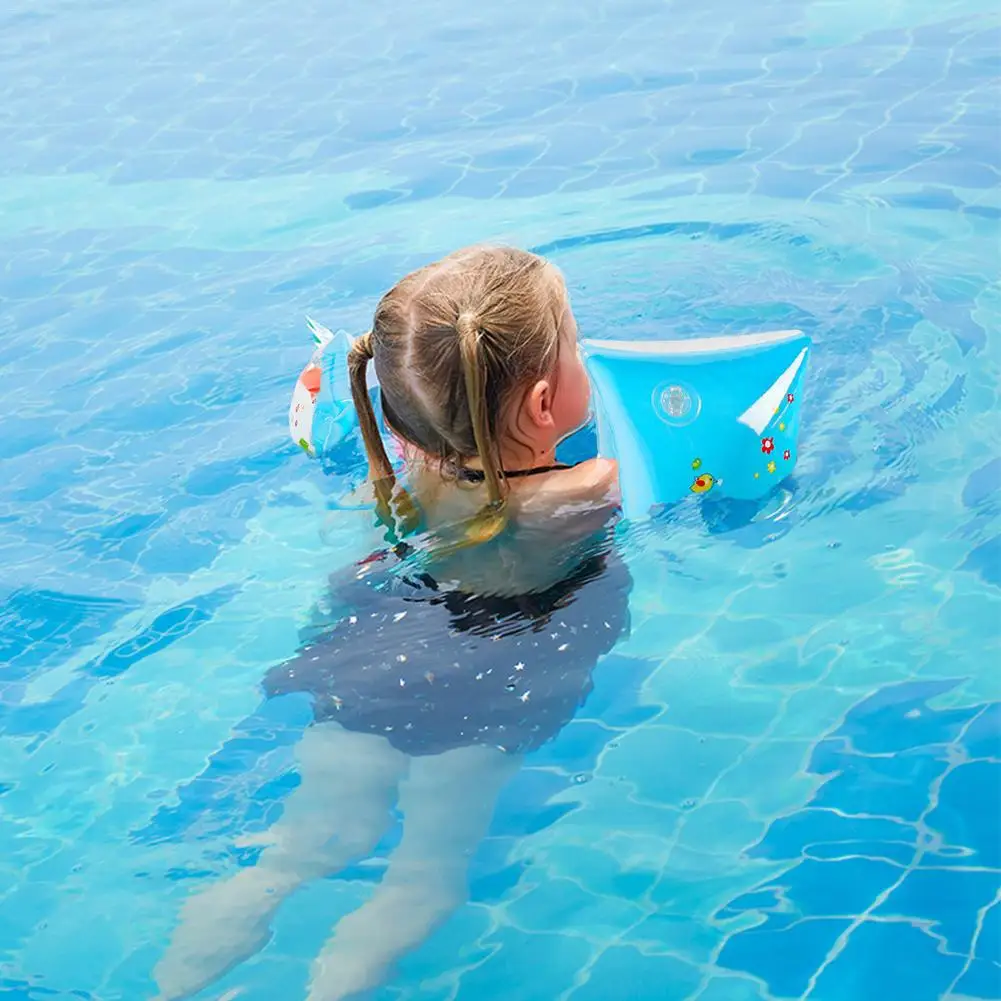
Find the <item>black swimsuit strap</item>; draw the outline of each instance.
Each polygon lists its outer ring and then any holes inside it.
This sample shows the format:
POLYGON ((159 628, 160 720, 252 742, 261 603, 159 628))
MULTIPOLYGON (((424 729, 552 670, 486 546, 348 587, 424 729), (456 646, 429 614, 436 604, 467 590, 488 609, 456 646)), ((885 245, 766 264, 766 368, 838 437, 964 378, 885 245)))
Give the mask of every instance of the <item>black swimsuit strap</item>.
MULTIPOLYGON (((571 469, 571 465, 561 463, 551 465, 518 470, 501 470, 502 475, 506 478, 518 478, 547 473, 560 470, 571 469)), ((456 472, 457 477, 467 482, 481 483, 486 477, 482 470, 460 467, 456 472)))

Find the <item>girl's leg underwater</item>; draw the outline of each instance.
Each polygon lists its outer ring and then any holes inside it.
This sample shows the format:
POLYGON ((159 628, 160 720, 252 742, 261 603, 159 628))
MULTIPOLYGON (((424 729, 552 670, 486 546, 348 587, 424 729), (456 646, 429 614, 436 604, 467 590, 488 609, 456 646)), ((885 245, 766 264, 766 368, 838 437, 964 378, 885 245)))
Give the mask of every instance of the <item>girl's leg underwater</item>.
POLYGON ((288 797, 281 818, 263 834, 249 840, 266 845, 256 865, 244 868, 189 898, 182 907, 180 920, 167 950, 153 971, 164 1001, 176 1001, 198 991, 259 950, 268 940, 270 919, 282 901, 304 883, 336 872, 358 857, 369 854, 388 827, 401 780, 407 771, 409 759, 380 736, 348 732, 335 723, 319 723, 306 730, 297 750, 302 782, 288 797))
POLYGON ((471 746, 412 760, 409 774, 401 786, 399 804, 403 814, 402 841, 390 857, 386 873, 368 901, 341 919, 314 965, 308 1001, 339 1001, 381 983, 394 962, 422 942, 467 899, 467 870, 471 856, 488 829, 500 790, 521 764, 519 758, 489 747, 471 746))

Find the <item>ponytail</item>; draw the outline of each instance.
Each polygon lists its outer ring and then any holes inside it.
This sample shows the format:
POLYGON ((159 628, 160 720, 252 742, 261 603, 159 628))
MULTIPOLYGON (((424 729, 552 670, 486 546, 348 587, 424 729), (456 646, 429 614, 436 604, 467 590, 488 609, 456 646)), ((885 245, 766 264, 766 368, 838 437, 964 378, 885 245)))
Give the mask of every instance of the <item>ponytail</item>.
POLYGON ((368 475, 373 485, 377 518, 390 529, 395 543, 397 514, 404 525, 405 532, 413 527, 416 521, 416 508, 406 491, 396 489, 396 479, 379 430, 367 385, 367 369, 369 361, 373 359, 372 332, 370 331, 355 340, 348 355, 348 365, 352 396, 368 461, 368 475))
POLYGON ((505 528, 508 518, 506 484, 503 479, 500 457, 491 427, 491 418, 486 397, 488 376, 482 341, 482 332, 475 316, 467 311, 459 315, 456 322, 468 409, 478 456, 482 465, 488 497, 488 503, 466 523, 464 534, 464 545, 473 545, 488 541, 496 536, 505 528))

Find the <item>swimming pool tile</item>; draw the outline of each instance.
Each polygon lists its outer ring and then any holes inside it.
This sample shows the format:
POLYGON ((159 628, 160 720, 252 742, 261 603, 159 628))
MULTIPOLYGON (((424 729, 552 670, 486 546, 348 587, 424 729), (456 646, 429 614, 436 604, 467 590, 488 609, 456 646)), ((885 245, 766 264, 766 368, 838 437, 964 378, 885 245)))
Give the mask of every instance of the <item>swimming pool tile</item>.
POLYGON ((581 783, 588 780, 592 774, 601 753, 619 734, 603 723, 577 719, 568 724, 554 741, 544 746, 533 755, 533 762, 538 766, 552 766, 573 776, 575 782, 581 783))
POLYGON ((496 813, 490 830, 493 835, 499 837, 522 837, 544 829, 575 808, 579 804, 559 802, 569 785, 569 778, 565 773, 547 768, 524 768, 500 794, 496 813))
POLYGON ((539 851, 538 856, 545 864, 547 874, 552 879, 561 878, 575 882, 595 896, 612 898, 624 901, 640 901, 658 878, 659 869, 648 860, 645 864, 627 864, 614 853, 615 845, 598 842, 602 847, 582 842, 564 844, 554 843, 539 851))
MULTIPOLYGON (((786 640, 797 635, 797 626, 803 628, 807 623, 798 623, 792 616, 733 616, 724 614, 717 617, 707 632, 707 637, 720 652, 749 654, 755 660, 769 655, 786 640)), ((783 608, 783 595, 777 588, 773 593, 776 610, 783 608)))
POLYGON ((766 732, 779 714, 782 694, 763 687, 734 685, 733 668, 724 657, 713 663, 695 648, 689 658, 673 657, 658 668, 645 686, 644 693, 667 707, 666 713, 658 722, 668 727, 693 732, 703 736, 709 734, 750 740, 766 732))
POLYGON ((768 733, 774 738, 793 742, 808 739, 819 741, 820 735, 852 709, 860 700, 860 694, 857 688, 843 688, 828 683, 822 686, 817 684, 794 688, 787 692, 783 704, 783 711, 768 733))
POLYGON ((934 746, 952 742, 981 711, 980 707, 965 707, 934 709, 927 705, 929 700, 948 694, 958 686, 955 680, 937 679, 884 687, 855 706, 839 729, 838 737, 847 740, 852 751, 859 754, 878 755, 897 754, 931 745, 926 753, 934 753, 934 746))
POLYGON ((624 944, 632 944, 646 955, 667 954, 695 965, 707 964, 711 962, 723 935, 719 929, 702 920, 685 915, 654 912, 620 936, 624 944))
POLYGON ((990 867, 995 870, 1001 869, 1001 762, 981 760, 959 765, 944 778, 936 804, 927 817, 927 825, 949 845, 966 847, 971 853, 966 864, 990 867))
POLYGON ((957 981, 953 992, 945 995, 943 1001, 967 1001, 971 999, 978 1001, 993 1001, 1001 995, 1001 968, 994 962, 975 959, 957 981))
POLYGON ((696 734, 655 725, 648 725, 624 735, 619 741, 617 749, 605 756, 608 766, 632 775, 638 796, 644 800, 677 808, 689 801, 697 801, 707 792, 720 771, 735 761, 746 745, 746 741, 728 737, 701 737, 696 734), (678 769, 666 767, 671 762, 684 762, 684 768, 678 769))
POLYGON ((962 746, 966 754, 971 758, 988 758, 1001 759, 1001 702, 987 706, 984 710, 969 726, 962 738, 962 746))
POLYGON ((527 933, 508 927, 502 927, 480 939, 480 943, 496 950, 486 961, 460 975, 456 1001, 549 1001, 573 985, 577 972, 593 955, 593 946, 583 939, 568 935, 541 933, 527 933))
POLYGON ((803 860, 767 885, 777 887, 791 906, 790 915, 805 917, 849 917, 864 912, 878 896, 895 884, 902 874, 899 867, 882 860, 859 857, 848 857, 834 861, 803 860))
MULTIPOLYGON (((660 864, 669 847, 669 839, 678 822, 679 812, 660 803, 639 800, 633 784, 606 754, 597 775, 590 781, 582 785, 571 784, 572 792, 547 808, 553 819, 545 826, 549 827, 560 821, 559 836, 566 841, 568 850, 572 855, 578 843, 597 844, 627 867, 646 867, 660 864), (617 819, 613 828, 606 821, 610 811, 614 811, 617 819)), ((518 851, 533 858, 537 846, 518 851)), ((558 848, 560 838, 554 836, 546 842, 558 848)), ((541 830, 543 825, 536 822, 534 829, 541 830)))
MULTIPOLYGON (((970 954, 973 948, 973 937, 977 929, 978 913, 992 903, 1001 888, 1001 871, 966 872, 952 867, 932 870, 916 870, 907 873, 903 881, 873 913, 877 917, 899 918, 929 922, 931 930, 945 940, 945 948, 950 952, 962 955, 970 954)), ((979 935, 984 958, 997 960, 1001 954, 1001 947, 995 929, 986 929, 979 935)))
POLYGON ((719 975, 712 977, 697 996, 700 1001, 764 1001, 768 996, 758 983, 750 979, 719 975))
POLYGON ((832 847, 843 846, 845 853, 851 853, 855 842, 867 842, 910 845, 912 858, 916 847, 916 829, 891 816, 850 816, 837 809, 832 810, 820 809, 812 806, 775 819, 757 847, 750 852, 751 856, 773 859, 798 859, 808 850, 817 845, 826 844, 832 847))
POLYGON ((1001 542, 1001 536, 994 536, 972 550, 963 565, 962 569, 977 573, 982 580, 996 587, 1001 588, 1001 542))
POLYGON ((772 874, 783 871, 788 867, 784 864, 770 864, 759 860, 714 854, 692 849, 673 840, 662 864, 661 877, 648 894, 647 899, 661 915, 683 916, 707 922, 715 919, 717 914, 734 896, 757 887, 772 874))
POLYGON ((654 1001, 681 1001, 700 983, 700 973, 695 967, 671 956, 647 955, 632 946, 611 946, 603 951, 589 971, 587 981, 569 995, 573 1001, 654 1001))
POLYGON ((764 981, 776 997, 800 997, 807 988, 811 972, 819 967, 839 936, 850 926, 849 920, 813 919, 802 921, 774 931, 755 929, 727 939, 717 960, 718 965, 726 969, 744 971, 764 981), (798 958, 795 964, 787 960, 794 956, 798 958))
POLYGON ((906 922, 887 923, 867 921, 852 931, 843 949, 817 979, 812 996, 819 1001, 884 1001, 889 997, 905 997, 914 1001, 938 1001, 943 992, 962 969, 964 958, 940 953, 934 939, 906 922))
POLYGON ((619 652, 614 652, 603 658, 593 675, 594 688, 588 697, 581 712, 582 716, 597 720, 607 728, 632 727, 640 724, 661 712, 663 707, 659 704, 648 700, 645 696, 644 688, 656 665, 645 659, 626 656, 619 652))
POLYGON ((677 845, 704 852, 716 854, 729 858, 739 857, 744 851, 758 842, 767 826, 765 821, 753 817, 745 803, 733 801, 719 802, 710 801, 685 811, 683 827, 677 840, 677 845))
POLYGON ((809 845, 804 852, 809 858, 821 861, 840 861, 859 857, 879 861, 883 861, 903 867, 912 865, 915 855, 914 845, 905 841, 886 840, 882 841, 868 841, 860 839, 848 842, 821 842, 809 845))
POLYGON ((599 895, 589 892, 574 878, 549 878, 536 885, 522 888, 523 892, 505 907, 505 915, 511 923, 526 932, 560 932, 587 936, 601 940, 613 938, 642 918, 643 912, 639 906, 617 896, 599 895))
POLYGON ((552 194, 560 190, 562 186, 572 175, 566 168, 550 168, 533 166, 511 176, 503 185, 502 198, 532 198, 552 194))
POLYGON ((848 807, 855 814, 880 814, 897 817, 905 821, 915 821, 927 807, 927 788, 944 773, 947 765, 945 756, 908 753, 891 758, 878 758, 852 754, 837 755, 838 771, 818 792, 814 799, 815 806, 848 807))
POLYGON ((56 665, 70 656, 74 650, 91 644, 98 635, 108 632, 136 606, 121 600, 105 599, 96 596, 65 594, 38 588, 20 588, 6 594, 0 614, 0 650, 4 660, 4 682, 26 678, 39 671, 56 665))
POLYGON ((807 740, 765 740, 753 742, 730 770, 719 777, 713 792, 714 797, 720 799, 740 799, 756 816, 776 818, 769 835, 792 818, 783 816, 790 811, 798 811, 822 781, 819 777, 809 775, 803 770, 813 745, 807 740))
POLYGON ((980 909, 979 913, 982 917, 976 938, 975 947, 971 950, 971 954, 988 963, 992 963, 997 967, 1001 978, 1001 875, 995 873, 995 881, 996 893, 994 901, 990 904, 980 909))

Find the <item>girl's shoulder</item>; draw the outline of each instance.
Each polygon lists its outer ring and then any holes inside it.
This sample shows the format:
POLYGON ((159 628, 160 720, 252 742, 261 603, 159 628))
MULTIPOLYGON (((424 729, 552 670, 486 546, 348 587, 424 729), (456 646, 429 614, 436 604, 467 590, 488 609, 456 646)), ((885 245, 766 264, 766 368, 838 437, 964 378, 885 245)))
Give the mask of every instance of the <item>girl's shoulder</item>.
POLYGON ((603 458, 592 458, 566 469, 556 470, 538 478, 535 482, 518 491, 519 506, 527 511, 571 503, 592 504, 601 507, 615 507, 619 504, 618 465, 614 460, 603 458))

